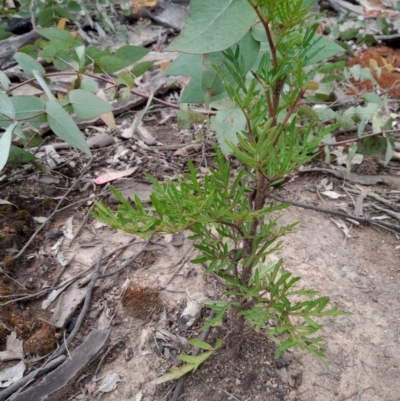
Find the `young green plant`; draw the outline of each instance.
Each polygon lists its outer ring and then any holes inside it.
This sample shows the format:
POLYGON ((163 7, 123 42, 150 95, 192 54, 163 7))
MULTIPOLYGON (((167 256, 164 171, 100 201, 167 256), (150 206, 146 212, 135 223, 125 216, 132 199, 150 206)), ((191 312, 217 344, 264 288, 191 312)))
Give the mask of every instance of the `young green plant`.
MULTIPOLYGON (((208 175, 201 177, 192 162, 188 160, 188 173, 174 181, 162 183, 148 176, 154 187, 149 207, 145 207, 137 196, 130 202, 114 189, 112 190, 121 203, 117 213, 97 201, 95 217, 113 227, 144 236, 189 230, 200 254, 192 263, 206 263, 206 273, 213 273, 221 278, 225 284, 226 290, 224 299, 208 302, 208 306, 215 310, 217 316, 206 325, 222 325, 227 316, 231 343, 237 345, 246 322, 256 330, 261 330, 279 344, 276 356, 291 347, 312 352, 324 361, 325 342, 315 334, 322 326, 315 320, 323 316, 336 316, 344 314, 335 307, 328 308, 329 299, 312 290, 300 289, 295 286, 299 279, 284 269, 282 260, 272 263, 267 263, 267 257, 281 248, 281 237, 291 232, 297 223, 279 227, 277 213, 289 206, 278 201, 274 195, 284 185, 289 174, 313 158, 322 138, 336 127, 316 130, 313 124, 301 125, 297 118, 298 107, 308 87, 313 87, 314 64, 322 61, 321 56, 339 51, 317 34, 318 24, 316 16, 310 16, 310 7, 301 0, 280 0, 221 1, 220 14, 213 8, 221 23, 229 9, 229 18, 234 19, 229 29, 241 30, 242 37, 237 37, 237 31, 231 33, 236 42, 228 43, 225 38, 218 37, 219 52, 204 52, 210 46, 205 32, 196 36, 198 27, 195 22, 205 18, 210 10, 199 0, 193 0, 186 28, 170 48, 184 52, 190 37, 201 42, 196 46, 190 46, 194 51, 208 53, 201 57, 202 69, 201 76, 190 75, 200 86, 204 101, 215 105, 228 104, 236 121, 241 118, 244 123, 231 135, 218 135, 224 153, 230 153, 241 163, 237 171, 232 171, 229 158, 217 148, 214 166, 208 175), (249 46, 258 50, 250 63, 248 54, 249 46), (234 17, 240 15, 242 23, 234 17), (243 20, 248 26, 243 29, 243 20)), ((175 69, 171 66, 175 74, 184 63, 178 58, 175 69)), ((188 54, 182 54, 183 60, 188 60, 188 54)))

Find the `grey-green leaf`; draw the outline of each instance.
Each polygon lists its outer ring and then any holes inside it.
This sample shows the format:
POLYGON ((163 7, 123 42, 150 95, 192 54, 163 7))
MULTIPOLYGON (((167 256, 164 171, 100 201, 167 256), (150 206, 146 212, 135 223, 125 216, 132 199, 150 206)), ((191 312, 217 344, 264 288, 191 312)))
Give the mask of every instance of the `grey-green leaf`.
POLYGON ((211 127, 215 132, 222 151, 226 155, 232 154, 232 150, 228 143, 232 143, 236 145, 238 142, 237 133, 245 129, 246 125, 246 120, 242 112, 239 108, 235 107, 230 109, 224 110, 219 110, 216 116, 211 118, 211 127))
POLYGON ((14 58, 22 68, 27 75, 31 78, 35 77, 34 76, 33 72, 34 70, 38 71, 43 76, 46 72, 43 66, 36 60, 27 54, 18 52, 14 54, 14 58))
POLYGON ((192 0, 190 8, 189 16, 180 36, 171 43, 167 50, 170 51, 179 51, 184 53, 201 54, 220 51, 224 50, 238 42, 250 29, 257 17, 254 11, 247 0, 222 0, 214 1, 192 0))
POLYGON ((73 107, 74 112, 79 118, 86 119, 90 119, 98 117, 102 114, 107 113, 113 111, 113 108, 110 104, 88 91, 80 89, 75 89, 77 90, 72 90, 69 94, 69 99, 73 107))
POLYGON ((316 34, 313 41, 313 45, 307 52, 308 55, 313 56, 307 61, 307 65, 312 65, 341 53, 344 53, 345 50, 339 45, 327 37, 316 34))
MULTIPOLYGON (((165 74, 181 76, 180 75, 188 76, 192 78, 189 85, 184 89, 181 99, 181 103, 201 103, 210 99, 209 97, 211 93, 211 101, 221 96, 226 96, 224 87, 220 78, 214 68, 215 65, 222 68, 226 59, 222 52, 216 52, 203 55, 195 54, 182 54, 175 60, 167 70, 165 74)), ((260 42, 254 39, 251 33, 247 33, 236 45, 239 49, 243 64, 244 72, 250 70, 256 60, 259 53, 260 46, 260 42)))
POLYGON ((73 146, 90 156, 91 156, 91 152, 85 140, 85 138, 81 132, 78 128, 73 120, 70 116, 57 101, 53 100, 49 100, 46 105, 46 110, 48 117, 48 122, 50 127, 55 134, 73 146))
POLYGON ((13 131, 17 124, 17 122, 13 122, 13 123, 9 125, 5 132, 2 135, 0 139, 0 171, 1 171, 7 162, 9 155, 11 144, 13 131))
POLYGON ((9 155, 7 162, 9 164, 13 164, 13 166, 18 166, 28 162, 32 164, 45 174, 47 171, 46 167, 42 164, 39 161, 34 155, 23 149, 13 145, 11 145, 9 155))
POLYGON ((4 120, 5 119, 10 121, 15 118, 15 110, 13 105, 11 101, 8 97, 4 92, 0 91, 0 120, 4 120))
POLYGON ((55 98, 50 89, 44 78, 42 76, 39 71, 35 70, 33 70, 33 74, 37 81, 44 91, 47 96, 49 100, 51 100, 55 101, 55 98))
MULTIPOLYGON (((11 100, 14 106, 16 115, 16 119, 21 120, 34 119, 34 120, 39 122, 42 120, 39 115, 45 111, 45 102, 39 98, 33 96, 23 95, 18 96, 12 96, 11 100)), ((30 124, 33 120, 29 120, 30 124)))
POLYGON ((38 33, 43 36, 47 39, 51 41, 74 41, 74 36, 69 32, 68 31, 56 28, 47 28, 45 29, 39 30, 38 33))
POLYGON ((10 81, 7 75, 2 71, 0 71, 0 83, 3 87, 5 91, 7 91, 9 90, 9 86, 11 82, 10 81))
POLYGON ((96 80, 90 77, 84 76, 81 82, 81 89, 83 89, 92 92, 97 92, 99 89, 96 80))
POLYGON ((181 97, 181 103, 200 103, 204 102, 204 97, 202 91, 201 85, 202 63, 202 55, 196 54, 181 54, 176 59, 168 68, 166 71, 166 75, 179 76, 185 76, 193 78, 184 90, 181 97))

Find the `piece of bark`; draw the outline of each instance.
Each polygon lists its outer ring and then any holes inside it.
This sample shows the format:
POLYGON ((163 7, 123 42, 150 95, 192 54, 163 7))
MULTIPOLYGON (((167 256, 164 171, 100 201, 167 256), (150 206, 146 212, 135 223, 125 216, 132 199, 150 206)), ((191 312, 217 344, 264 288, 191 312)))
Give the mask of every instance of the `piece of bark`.
POLYGON ((81 375, 83 370, 87 368, 94 360, 105 346, 110 334, 110 330, 93 330, 82 344, 73 351, 71 358, 69 358, 60 366, 52 372, 47 375, 40 383, 19 394, 12 401, 24 401, 28 400, 43 401, 58 401, 66 398, 65 387, 74 383, 77 377, 81 375))
POLYGON ((79 288, 78 284, 74 283, 67 289, 63 292, 59 298, 55 307, 53 315, 51 319, 51 325, 59 329, 64 328, 67 323, 76 311, 85 298, 87 292, 87 288, 79 288))
POLYGON ((22 387, 31 381, 29 380, 37 379, 47 373, 58 367, 62 363, 66 360, 66 356, 62 355, 57 358, 53 360, 46 364, 46 366, 35 370, 25 376, 17 382, 11 385, 0 392, 0 401, 3 401, 7 399, 22 387))
POLYGON ((6 40, 0 41, 0 67, 2 71, 17 64, 16 60, 13 58, 14 54, 18 51, 18 49, 29 44, 33 44, 38 39, 42 37, 35 31, 30 32, 20 36, 12 37, 6 40))

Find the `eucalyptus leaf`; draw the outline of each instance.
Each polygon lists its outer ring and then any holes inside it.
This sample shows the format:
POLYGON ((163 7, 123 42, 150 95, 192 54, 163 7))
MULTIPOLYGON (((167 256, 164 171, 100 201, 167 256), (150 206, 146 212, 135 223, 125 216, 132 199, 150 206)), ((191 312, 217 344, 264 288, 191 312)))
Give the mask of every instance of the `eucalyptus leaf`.
POLYGON ((50 89, 46 81, 38 71, 34 70, 33 69, 33 74, 37 81, 44 91, 47 96, 49 100, 55 100, 55 98, 50 89))
POLYGON ((238 142, 237 134, 244 130, 246 126, 246 119, 242 111, 237 107, 235 107, 230 109, 220 110, 216 116, 211 118, 211 127, 216 133, 219 144, 223 153, 226 155, 232 154, 232 150, 231 145, 236 146, 238 142))
POLYGON ((99 116, 105 113, 111 112, 113 108, 110 104, 88 91, 80 89, 76 89, 69 92, 69 99, 73 107, 74 112, 79 118, 86 119, 91 119, 99 116))
POLYGON ((9 156, 11 143, 12 139, 13 130, 14 130, 17 124, 17 122, 13 122, 8 126, 6 130, 2 135, 0 139, 0 171, 2 170, 7 162, 9 156))
POLYGON ((387 147, 387 139, 381 136, 374 136, 372 137, 363 138, 358 144, 358 152, 364 155, 368 156, 385 151, 387 147))
POLYGON ((56 28, 49 28, 45 29, 42 29, 38 31, 38 33, 47 39, 51 41, 74 41, 75 39, 73 35, 69 32, 68 31, 56 28))
POLYGON ((91 77, 85 76, 84 76, 81 82, 80 88, 84 90, 86 90, 95 93, 97 92, 99 88, 96 80, 91 77))
POLYGON ((40 75, 45 75, 46 72, 44 68, 38 61, 34 59, 30 56, 27 54, 18 52, 14 54, 14 58, 22 68, 27 75, 31 78, 35 77, 33 72, 34 70, 38 71, 40 75))
POLYGON ((11 145, 8 159, 6 164, 10 164, 14 167, 18 167, 25 163, 30 163, 39 169, 42 173, 46 173, 47 171, 46 167, 32 154, 29 152, 16 146, 11 145))
POLYGON ((101 72, 102 70, 107 73, 112 73, 122 69, 128 67, 134 63, 142 58, 149 53, 148 49, 136 46, 127 45, 121 47, 116 51, 114 55, 104 55, 99 57, 96 61, 96 65, 95 72, 101 72))
POLYGON ((142 47, 130 45, 124 45, 126 46, 119 47, 115 53, 115 56, 120 58, 126 62, 127 66, 132 64, 136 62, 148 54, 150 51, 149 49, 142 47))
POLYGON ((3 87, 5 91, 7 91, 9 90, 9 86, 11 82, 6 74, 2 71, 0 71, 0 83, 3 87))
POLYGON ((8 97, 4 92, 0 91, 0 116, 1 120, 5 120, 11 122, 11 120, 15 118, 15 110, 14 106, 11 101, 8 97))
POLYGON ((16 119, 21 120, 27 120, 31 123, 35 121, 39 122, 44 121, 40 114, 44 115, 45 107, 45 102, 39 98, 34 96, 22 95, 17 96, 12 96, 11 100, 14 106, 16 114, 16 119))
POLYGON ((193 78, 183 92, 181 96, 181 103, 200 103, 204 102, 204 97, 202 91, 201 85, 202 63, 202 56, 197 54, 180 54, 168 68, 165 73, 167 75, 178 76, 182 76, 182 75, 193 78))
POLYGON ((384 163, 386 167, 389 163, 393 155, 393 147, 391 142, 388 137, 387 140, 387 146, 385 154, 385 159, 384 163))
POLYGON ((147 71, 153 66, 154 62, 150 61, 144 61, 146 62, 142 62, 135 65, 132 70, 132 74, 136 77, 140 77, 142 75, 147 71))
POLYGON ((216 2, 205 2, 202 0, 192 0, 187 21, 180 35, 170 45, 166 51, 179 51, 183 53, 202 54, 220 51, 224 50, 238 42, 243 38, 250 29, 257 17, 254 11, 247 0, 219 0, 216 2))
POLYGON ((187 106, 182 103, 181 106, 181 110, 177 111, 178 124, 178 128, 183 129, 190 129, 191 125, 195 123, 202 123, 208 118, 203 114, 199 113, 193 110, 187 108, 187 106))
POLYGON ((85 140, 85 138, 71 117, 58 102, 54 100, 49 100, 46 105, 46 111, 48 118, 48 122, 50 127, 55 134, 68 143, 90 156, 91 156, 91 152, 85 140))

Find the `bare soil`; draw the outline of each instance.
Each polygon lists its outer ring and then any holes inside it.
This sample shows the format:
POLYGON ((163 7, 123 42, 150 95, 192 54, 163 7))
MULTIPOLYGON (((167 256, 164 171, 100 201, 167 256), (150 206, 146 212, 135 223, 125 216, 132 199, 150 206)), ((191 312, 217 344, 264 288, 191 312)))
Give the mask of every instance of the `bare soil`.
MULTIPOLYGON (((349 233, 347 237, 333 222, 330 215, 292 207, 283 212, 282 224, 300 221, 295 233, 285 238, 283 250, 272 258, 284 257, 286 269, 302 277, 300 285, 318 290, 331 298, 332 305, 353 314, 345 317, 323 319, 324 328, 322 334, 328 343, 327 358, 330 367, 326 367, 315 357, 288 350, 280 360, 274 360, 275 346, 261 334, 245 329, 238 359, 229 359, 229 349, 223 347, 196 372, 188 377, 179 400, 220 401, 230 400, 253 401, 289 400, 308 401, 324 400, 391 401, 400 400, 398 389, 400 355, 398 351, 400 340, 400 243, 398 234, 376 226, 347 222, 349 233)), ((223 289, 210 277, 203 274, 203 267, 183 261, 196 255, 185 232, 182 245, 171 236, 156 238, 146 253, 119 274, 98 281, 89 311, 82 328, 71 346, 71 351, 95 328, 112 328, 109 352, 100 363, 97 380, 110 371, 117 373, 120 379, 115 389, 101 396, 104 401, 130 400, 157 401, 170 399, 175 384, 171 382, 156 386, 149 383, 178 363, 176 356, 181 352, 187 352, 184 347, 171 340, 159 340, 160 329, 187 338, 200 338, 200 329, 209 312, 204 309, 198 322, 186 330, 180 318, 186 305, 187 293, 213 297, 216 288, 219 295, 223 289), (151 290, 152 295, 139 314, 131 311, 129 302, 122 301, 129 280, 151 290), (154 291, 159 292, 159 301, 154 298, 154 291)), ((48 234, 65 230, 69 218, 74 217, 72 225, 75 234, 87 214, 87 205, 77 205, 58 214, 38 237, 22 259, 9 271, 9 275, 34 293, 50 285, 61 270, 59 254, 75 256, 64 272, 61 281, 74 277, 96 261, 103 247, 107 253, 133 240, 133 244, 112 260, 106 271, 112 271, 144 247, 143 240, 100 224, 89 216, 75 241, 54 238, 48 234)), ((12 328, 26 344, 41 330, 47 333, 49 344, 63 343, 64 330, 48 330, 55 306, 43 311, 40 300, 11 305, 1 316, 16 324, 12 328)), ((355 199, 341 191, 341 181, 335 180, 334 190, 347 196, 338 200, 320 197, 315 189, 323 175, 296 175, 283 193, 283 197, 326 208, 353 210, 355 199)), ((0 198, 22 203, 23 197, 27 198, 32 215, 42 213, 53 206, 43 202, 43 186, 32 178, 24 187, 24 194, 18 198, 18 184, 9 185, 1 190, 0 198)), ((93 374, 98 365, 98 361, 74 385, 64 391, 68 400, 93 400, 94 392, 100 381, 92 382, 93 374)), ((177 166, 185 166, 185 158, 171 156, 171 152, 164 152, 161 156, 149 153, 146 166, 154 173, 161 157, 177 166)), ((27 372, 41 365, 33 359, 48 352, 36 342, 26 354, 27 372)), ((211 344, 226 335, 226 327, 212 330, 207 341, 211 344)), ((22 289, 13 281, 3 277, 1 290, 8 289, 15 294, 22 289)), ((88 191, 72 193, 70 203, 89 195, 88 191)), ((383 196, 389 189, 383 185, 368 189, 383 196)), ((400 190, 400 178, 392 173, 395 183, 390 190, 400 190)), ((101 165, 95 165, 87 178, 101 171, 101 165)), ((27 240, 23 235, 33 230, 29 224, 29 231, 22 230, 18 240, 27 240)), ((11 364, 1 363, 0 371, 11 364)), ((369 214, 368 200, 364 206, 369 214)), ((158 170, 159 177, 167 174, 158 170)), ((177 137, 172 143, 181 143, 177 137)), ((78 317, 79 308, 72 317, 78 317)))

